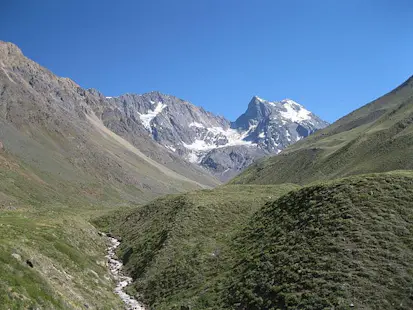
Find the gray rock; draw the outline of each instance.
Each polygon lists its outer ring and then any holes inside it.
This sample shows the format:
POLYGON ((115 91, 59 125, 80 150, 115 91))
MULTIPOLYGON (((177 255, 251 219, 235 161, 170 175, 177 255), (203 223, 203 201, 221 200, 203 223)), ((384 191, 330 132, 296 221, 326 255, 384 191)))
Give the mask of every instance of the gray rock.
MULTIPOLYGON (((59 77, 30 59, 26 58, 14 44, 0 41, 0 140, 10 156, 49 177, 51 188, 57 184, 76 184, 72 187, 82 186, 87 187, 91 184, 97 184, 96 193, 108 188, 113 188, 126 201, 146 201, 158 195, 219 184, 217 180, 197 165, 189 163, 151 138, 139 119, 136 121, 126 113, 127 109, 108 99, 95 89, 84 89, 68 78, 59 77), (136 148, 133 148, 104 130, 102 124, 126 140, 136 148), (148 161, 147 157, 155 162, 148 161)), ((93 201, 95 196, 85 191, 84 195, 93 201)))
POLYGON ((22 260, 21 255, 20 255, 17 253, 12 253, 12 255, 16 260, 21 261, 22 260))
POLYGON ((184 100, 157 92, 152 92, 141 95, 128 94, 108 99, 119 108, 102 116, 107 126, 118 133, 117 124, 112 122, 116 118, 124 118, 126 123, 140 124, 139 129, 145 131, 148 136, 165 147, 172 153, 202 167, 223 181, 225 181, 239 173, 254 161, 266 155, 277 154, 289 145, 328 125, 328 124, 296 102, 288 99, 277 102, 270 102, 254 96, 250 102, 246 111, 234 122, 213 114, 184 100))

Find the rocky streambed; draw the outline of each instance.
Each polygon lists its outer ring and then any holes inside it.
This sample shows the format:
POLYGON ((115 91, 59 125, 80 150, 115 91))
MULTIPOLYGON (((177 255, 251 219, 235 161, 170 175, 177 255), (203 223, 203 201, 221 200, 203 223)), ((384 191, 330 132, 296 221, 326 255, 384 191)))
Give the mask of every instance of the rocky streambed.
POLYGON ((124 302, 126 310, 145 310, 145 307, 139 302, 131 296, 124 291, 124 288, 132 282, 132 278, 122 274, 122 269, 123 265, 121 261, 117 259, 116 252, 117 247, 120 245, 120 241, 115 238, 107 236, 110 243, 107 252, 106 258, 108 259, 108 263, 110 271, 116 282, 116 287, 114 291, 122 300, 124 302))

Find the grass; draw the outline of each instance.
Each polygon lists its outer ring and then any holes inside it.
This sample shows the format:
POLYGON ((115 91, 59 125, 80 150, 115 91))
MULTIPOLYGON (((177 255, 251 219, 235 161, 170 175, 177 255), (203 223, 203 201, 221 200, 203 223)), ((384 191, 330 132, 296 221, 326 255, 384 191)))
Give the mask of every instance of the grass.
POLYGON ((413 302, 413 171, 396 171, 387 173, 355 176, 323 183, 317 183, 301 188, 294 185, 227 185, 219 188, 163 197, 143 207, 121 211, 98 218, 94 224, 123 239, 119 253, 134 281, 131 292, 138 295, 150 308, 159 309, 388 309, 412 309, 413 302))
POLYGON ((0 304, 6 309, 119 309, 123 306, 117 296, 112 291, 115 285, 109 276, 105 258, 105 239, 99 236, 97 230, 88 223, 88 217, 97 212, 92 210, 57 207, 59 206, 40 208, 28 208, 9 211, 2 211, 0 218, 0 304), (33 268, 28 267, 27 260, 33 262, 33 268))
POLYGON ((215 309, 219 302, 217 292, 222 284, 234 256, 228 245, 233 236, 262 204, 298 187, 290 184, 278 186, 263 186, 245 185, 226 186, 211 190, 203 190, 181 195, 173 195, 160 198, 145 206, 125 212, 118 212, 109 216, 102 217, 95 221, 96 225, 123 239, 119 254, 123 259, 126 269, 135 280, 134 289, 141 294, 143 301, 153 309, 178 309, 182 306, 194 309, 215 309))
POLYGON ((357 309, 413 309, 413 174, 408 172, 394 173, 353 177, 324 184, 313 185, 288 194, 262 208, 236 237, 232 246, 238 258, 233 267, 224 291, 225 308, 239 309, 349 309, 353 307, 357 309))

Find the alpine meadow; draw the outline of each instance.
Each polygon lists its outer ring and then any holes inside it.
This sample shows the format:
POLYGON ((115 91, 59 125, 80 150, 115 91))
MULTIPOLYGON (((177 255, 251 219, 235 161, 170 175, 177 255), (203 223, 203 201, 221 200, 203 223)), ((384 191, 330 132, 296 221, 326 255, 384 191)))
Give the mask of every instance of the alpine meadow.
POLYGON ((0 41, 0 310, 106 310, 224 310, 413 309, 413 93, 411 25, 413 6, 409 1, 234 1, 105 1, 20 1, 4 2, 0 41))

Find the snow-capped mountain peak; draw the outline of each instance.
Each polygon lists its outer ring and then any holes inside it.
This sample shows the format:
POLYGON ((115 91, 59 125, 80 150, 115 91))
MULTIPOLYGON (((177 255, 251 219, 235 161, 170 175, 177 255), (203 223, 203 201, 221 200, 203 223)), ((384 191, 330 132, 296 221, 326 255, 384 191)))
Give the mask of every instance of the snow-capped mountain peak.
POLYGON ((235 122, 231 122, 222 117, 213 114, 184 100, 156 92, 141 95, 126 95, 110 99, 115 101, 118 105, 127 115, 136 116, 135 118, 155 141, 161 144, 171 152, 185 158, 189 161, 204 167, 224 181, 238 173, 258 158, 270 154, 277 154, 287 146, 307 136, 316 130, 324 127, 328 124, 323 121, 299 104, 291 99, 286 99, 279 101, 268 101, 257 96, 252 98, 246 111, 235 122))

